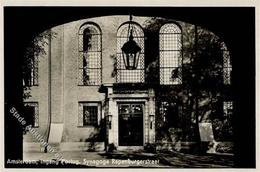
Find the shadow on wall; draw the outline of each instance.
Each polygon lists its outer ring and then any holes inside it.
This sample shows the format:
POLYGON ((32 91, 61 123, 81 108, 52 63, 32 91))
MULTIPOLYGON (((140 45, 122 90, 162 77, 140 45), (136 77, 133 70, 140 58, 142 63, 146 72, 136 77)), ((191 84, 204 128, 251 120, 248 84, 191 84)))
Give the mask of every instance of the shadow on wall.
POLYGON ((90 133, 89 138, 85 139, 85 143, 86 151, 90 152, 97 151, 99 149, 100 145, 100 143, 105 142, 106 132, 106 130, 105 119, 101 119, 100 125, 95 128, 94 132, 90 133))
POLYGON ((180 142, 181 144, 181 132, 182 130, 178 128, 171 128, 161 127, 159 131, 158 131, 159 133, 157 139, 161 141, 157 142, 157 150, 173 150, 180 151, 181 147, 180 142))

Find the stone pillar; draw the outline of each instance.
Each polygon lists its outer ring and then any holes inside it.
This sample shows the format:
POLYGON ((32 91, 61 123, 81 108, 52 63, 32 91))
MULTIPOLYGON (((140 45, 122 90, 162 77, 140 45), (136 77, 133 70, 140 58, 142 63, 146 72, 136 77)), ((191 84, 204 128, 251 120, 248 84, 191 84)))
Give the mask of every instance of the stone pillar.
POLYGON ((148 119, 149 121, 149 129, 148 127, 149 133, 149 138, 148 142, 150 143, 154 143, 155 141, 155 121, 156 123, 155 118, 155 93, 153 89, 149 89, 148 91, 149 101, 148 103, 149 107, 149 115, 148 113, 149 117, 148 119), (151 118, 153 118, 153 121, 151 121, 151 118))
POLYGON ((113 93, 113 89, 112 87, 108 87, 108 111, 107 116, 108 114, 107 118, 108 126, 108 144, 114 143, 115 145, 116 146, 117 146, 114 140, 116 139, 114 139, 115 133, 114 135, 116 129, 115 124, 116 120, 115 103, 111 97, 111 96, 113 93), (111 122, 111 126, 109 129, 109 122, 111 122), (111 116, 111 121, 109 121, 109 116, 111 116))
POLYGON ((63 90, 64 84, 63 82, 64 76, 63 72, 64 68, 64 51, 63 53, 64 43, 63 26, 61 27, 56 27, 51 30, 57 34, 50 41, 50 66, 49 71, 50 73, 49 78, 50 76, 49 87, 49 92, 50 96, 49 105, 50 120, 48 132, 48 142, 52 144, 55 144, 55 147, 59 147, 59 143, 61 142, 63 131, 63 122, 64 118, 63 103, 63 90))
POLYGON ((56 33, 55 37, 51 39, 51 67, 50 65, 51 78, 50 82, 51 86, 50 88, 51 90, 51 119, 52 117, 51 122, 54 123, 62 123, 63 121, 63 111, 62 113, 63 101, 63 61, 63 27, 57 27, 52 29, 52 31, 56 33))

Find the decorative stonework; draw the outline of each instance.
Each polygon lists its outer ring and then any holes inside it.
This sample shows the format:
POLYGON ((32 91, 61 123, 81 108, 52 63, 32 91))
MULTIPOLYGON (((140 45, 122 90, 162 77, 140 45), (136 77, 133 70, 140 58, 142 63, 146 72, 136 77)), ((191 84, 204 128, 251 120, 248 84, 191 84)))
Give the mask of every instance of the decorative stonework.
MULTIPOLYGON (((155 141, 155 124, 153 121, 153 126, 154 127, 150 128, 150 122, 149 115, 151 114, 155 114, 155 112, 154 91, 152 89, 146 90, 140 92, 136 92, 131 90, 126 90, 126 92, 135 92, 131 94, 122 94, 124 93, 118 94, 120 93, 115 94, 111 91, 107 99, 108 103, 108 111, 106 115, 107 116, 108 114, 112 115, 112 127, 110 130, 109 128, 108 137, 109 144, 113 143, 117 146, 119 146, 119 131, 118 125, 119 119, 118 104, 123 103, 139 103, 143 104, 143 146, 147 143, 154 143, 155 141)), ((132 146, 127 146, 130 147, 134 147, 132 146)), ((108 88, 111 89, 113 88, 108 88)))

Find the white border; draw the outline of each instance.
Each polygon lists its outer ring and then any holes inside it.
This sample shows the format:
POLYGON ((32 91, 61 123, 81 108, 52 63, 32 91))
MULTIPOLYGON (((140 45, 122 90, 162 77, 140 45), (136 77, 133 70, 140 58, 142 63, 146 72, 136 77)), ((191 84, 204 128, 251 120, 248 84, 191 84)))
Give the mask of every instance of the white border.
POLYGON ((152 0, 154 1, 148 0, 98 0, 93 0, 89 1, 83 0, 75 0, 71 1, 67 0, 59 0, 55 1, 47 0, 3 0, 3 5, 6 6, 254 6, 260 3, 256 0, 173 0, 175 1, 167 0, 152 0))
MULTIPOLYGON (((1 120, 0 124, 1 128, 0 133, 1 138, 0 157, 0 166, 1 170, 6 171, 53 171, 54 169, 9 169, 4 169, 4 139, 3 141, 4 133, 4 116, 4 73, 3 36, 3 7, 6 6, 157 6, 178 7, 182 6, 189 7, 194 7, 223 6, 233 6, 237 7, 242 6, 251 6, 255 7, 256 13, 256 162, 256 169, 115 169, 117 168, 109 169, 105 169, 107 171, 123 170, 126 171, 144 171, 149 170, 158 171, 162 170, 169 171, 209 171, 242 171, 240 172, 249 171, 259 171, 259 157, 260 153, 259 148, 260 139, 259 134, 260 128, 258 124, 259 122, 259 118, 260 106, 257 105, 260 105, 260 93, 258 88, 260 88, 260 75, 259 46, 260 45, 259 38, 259 31, 260 27, 259 22, 260 13, 259 9, 260 1, 256 0, 202 0, 173 0, 175 1, 167 0, 153 0, 155 1, 147 0, 99 0, 101 1, 93 0, 89 1, 85 0, 65 0, 61 1, 42 0, 4 0, 1 2, 0 0, 1 7, 0 12, 0 30, 2 31, 0 35, 1 42, 0 45, 0 70, 1 68, 0 77, 0 89, 1 87, 0 97, 1 103, 0 108, 1 120)), ((67 170, 85 171, 87 170, 104 171, 104 169, 66 169, 67 170)), ((63 171, 64 169, 56 169, 54 171, 63 171)))

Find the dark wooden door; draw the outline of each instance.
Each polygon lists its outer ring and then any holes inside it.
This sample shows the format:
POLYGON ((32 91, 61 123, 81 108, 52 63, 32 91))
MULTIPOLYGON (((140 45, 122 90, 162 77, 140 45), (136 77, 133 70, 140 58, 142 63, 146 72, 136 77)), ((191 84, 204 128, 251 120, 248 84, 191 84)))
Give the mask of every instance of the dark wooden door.
POLYGON ((143 146, 143 104, 139 103, 121 103, 118 105, 119 109, 119 146, 143 146))

